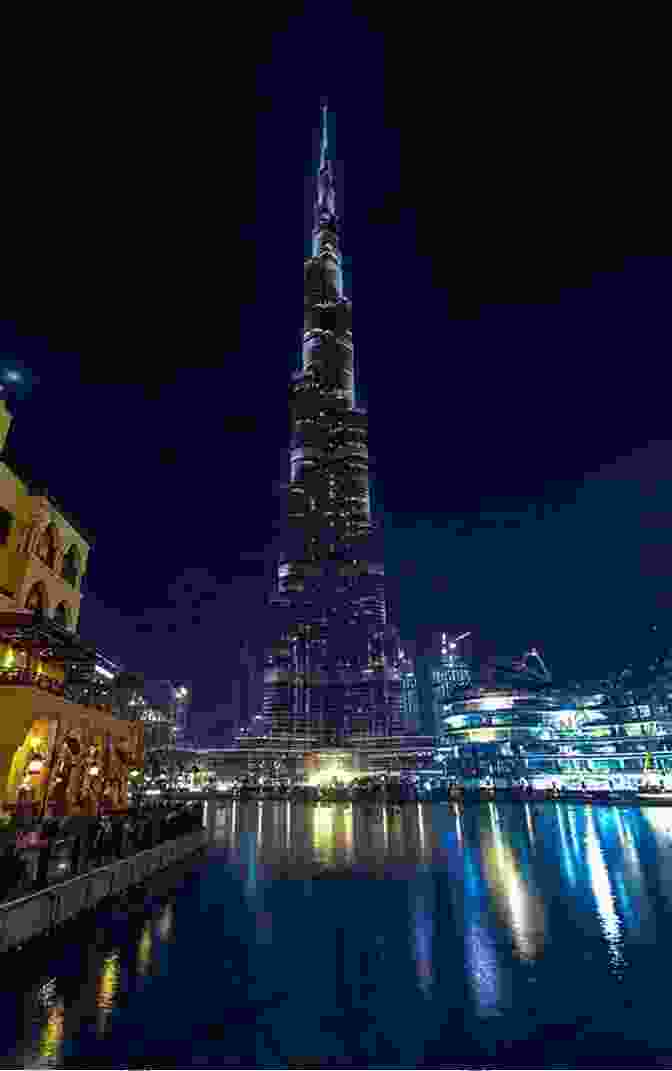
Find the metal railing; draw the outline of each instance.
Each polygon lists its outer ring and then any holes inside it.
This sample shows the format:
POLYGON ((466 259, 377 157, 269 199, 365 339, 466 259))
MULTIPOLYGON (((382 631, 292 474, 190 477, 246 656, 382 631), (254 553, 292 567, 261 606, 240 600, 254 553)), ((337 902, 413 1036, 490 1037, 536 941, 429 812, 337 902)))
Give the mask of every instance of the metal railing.
POLYGON ((94 698, 81 692, 77 687, 44 674, 24 668, 0 670, 0 685, 37 687, 41 690, 81 705, 93 707, 102 712, 109 713, 112 709, 110 704, 92 702, 94 698))
POLYGON ((133 858, 139 853, 196 831, 203 825, 202 809, 176 804, 168 809, 146 808, 136 815, 120 815, 103 822, 97 818, 74 818, 32 823, 23 827, 18 824, 0 834, 0 903, 44 889, 112 862, 133 858), (54 821, 60 825, 60 831, 54 836, 54 821), (46 836, 51 824, 52 836, 46 836))
POLYGON ((106 899, 120 894, 130 887, 143 882, 160 870, 202 849, 206 838, 205 830, 199 828, 174 840, 157 845, 134 856, 99 867, 52 887, 24 895, 8 903, 0 904, 0 951, 20 947, 31 938, 53 931, 60 925, 83 911, 94 908, 106 899))

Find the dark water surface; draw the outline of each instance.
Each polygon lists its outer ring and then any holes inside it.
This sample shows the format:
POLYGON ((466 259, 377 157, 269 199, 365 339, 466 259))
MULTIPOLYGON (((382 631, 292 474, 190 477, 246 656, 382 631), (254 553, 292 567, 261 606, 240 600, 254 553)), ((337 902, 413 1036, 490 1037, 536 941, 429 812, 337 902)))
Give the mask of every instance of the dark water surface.
POLYGON ((2 957, 1 1067, 140 1068, 220 1067, 275 1068, 369 1067, 672 1068, 672 1002, 669 989, 672 952, 672 809, 553 804, 408 804, 393 810, 338 804, 314 806, 269 802, 225 805, 217 811, 212 845, 206 858, 157 882, 126 905, 111 907, 37 947, 2 957))

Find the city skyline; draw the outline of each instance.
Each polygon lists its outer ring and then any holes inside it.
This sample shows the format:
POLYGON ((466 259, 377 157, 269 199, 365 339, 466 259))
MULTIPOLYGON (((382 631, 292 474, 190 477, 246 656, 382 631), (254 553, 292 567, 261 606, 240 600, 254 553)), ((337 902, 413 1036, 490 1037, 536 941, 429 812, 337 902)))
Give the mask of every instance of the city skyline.
MULTIPOLYGON (((344 287, 357 303, 358 402, 367 405, 375 458, 374 505, 384 541, 390 615, 405 642, 442 630, 472 631, 482 653, 516 653, 537 645, 557 679, 601 675, 632 660, 649 658, 649 623, 672 634, 672 575, 665 544, 672 452, 660 376, 660 356, 670 347, 666 306, 672 272, 670 257, 598 257, 569 241, 586 222, 584 202, 549 165, 531 192, 528 176, 554 160, 551 130, 534 146, 504 130, 480 137, 477 112, 448 128, 442 107, 413 88, 396 91, 376 41, 359 29, 343 41, 357 58, 348 87, 335 80, 326 86, 335 119, 335 177, 344 223, 344 287), (444 130, 451 163, 442 171, 433 148, 444 130)), ((156 184, 158 218, 147 221, 136 197, 111 185, 101 200, 128 214, 130 230, 117 245, 109 235, 91 246, 82 228, 69 233, 58 266, 10 310, 0 329, 1 362, 23 372, 23 397, 10 388, 8 405, 16 412, 9 448, 95 536, 95 552, 82 604, 81 629, 113 657, 157 680, 175 673, 194 683, 194 711, 234 725, 244 641, 259 662, 265 643, 263 609, 279 550, 276 518, 288 437, 286 409, 279 403, 301 348, 296 316, 319 142, 319 94, 298 83, 307 37, 290 38, 260 76, 259 96, 226 121, 237 167, 216 172, 216 187, 201 188, 207 171, 192 162, 156 184), (196 255, 186 235, 209 231, 186 205, 237 205, 237 216, 214 216, 222 257, 196 255), (179 220, 168 243, 167 218, 179 220)), ((153 163, 140 153, 137 168, 153 176, 153 163)), ((98 199, 87 218, 98 219, 98 199)))

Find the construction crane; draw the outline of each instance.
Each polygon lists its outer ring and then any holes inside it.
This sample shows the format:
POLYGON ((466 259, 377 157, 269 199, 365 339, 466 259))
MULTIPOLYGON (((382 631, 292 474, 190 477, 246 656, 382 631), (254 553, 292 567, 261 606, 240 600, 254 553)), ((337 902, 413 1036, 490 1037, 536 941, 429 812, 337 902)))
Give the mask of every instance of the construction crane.
MULTIPOLYGON (((449 641, 448 646, 451 650, 455 650, 457 647, 457 643, 471 635, 470 630, 454 638, 449 641)), ((445 647, 446 646, 447 638, 446 640, 447 634, 442 632, 442 646, 445 647)))
POLYGON ((541 674, 537 673, 534 675, 539 675, 548 684, 551 680, 551 674, 544 662, 540 653, 536 648, 532 648, 523 654, 519 662, 514 667, 520 671, 527 670, 533 672, 527 664, 528 658, 535 658, 541 669, 541 674))

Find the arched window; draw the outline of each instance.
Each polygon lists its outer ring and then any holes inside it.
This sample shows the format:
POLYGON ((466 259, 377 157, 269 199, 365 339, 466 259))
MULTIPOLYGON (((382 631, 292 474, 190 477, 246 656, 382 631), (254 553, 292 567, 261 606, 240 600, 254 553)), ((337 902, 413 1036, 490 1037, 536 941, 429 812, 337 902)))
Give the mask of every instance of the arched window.
POLYGON ((79 580, 80 570, 80 555, 77 547, 74 543, 68 550, 63 559, 62 573, 62 577, 75 588, 79 580))
POLYGON ((26 600, 26 609, 34 611, 38 610, 44 613, 46 609, 46 603, 43 585, 39 583, 35 583, 31 589, 26 600))
POLYGON ((58 624, 65 628, 69 628, 69 611, 67 605, 62 601, 56 608, 54 615, 54 621, 58 624))
POLYGON ((55 551, 56 549, 55 536, 53 524, 48 524, 39 539, 36 552, 38 557, 48 566, 53 569, 55 562, 55 551))

